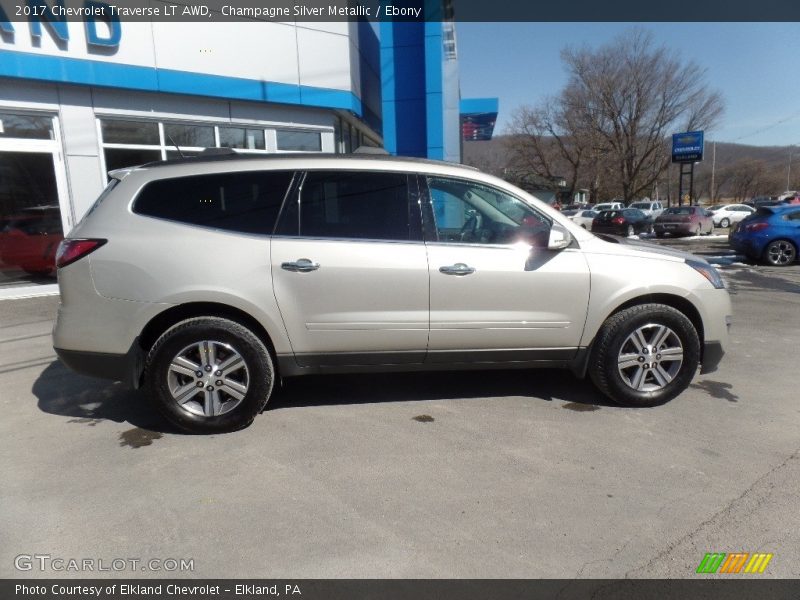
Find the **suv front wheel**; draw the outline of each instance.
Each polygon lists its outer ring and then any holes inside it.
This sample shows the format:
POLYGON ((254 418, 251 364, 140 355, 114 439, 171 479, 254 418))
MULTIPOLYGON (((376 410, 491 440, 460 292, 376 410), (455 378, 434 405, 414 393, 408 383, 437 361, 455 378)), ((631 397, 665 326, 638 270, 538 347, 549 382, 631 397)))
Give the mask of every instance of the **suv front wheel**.
POLYGON ((148 354, 145 371, 145 383, 147 391, 161 413, 178 428, 191 433, 215 433, 232 431, 247 427, 264 407, 272 392, 274 377, 274 367, 269 352, 262 341, 248 329, 236 322, 216 317, 197 317, 178 323, 164 333, 156 342, 148 354))
POLYGON ((644 304, 625 309, 609 317, 600 329, 593 348, 590 363, 590 377, 597 387, 606 395, 619 404, 641 407, 655 406, 667 402, 685 390, 694 376, 699 365, 700 355, 700 340, 694 325, 683 313, 669 306, 661 304, 644 304))

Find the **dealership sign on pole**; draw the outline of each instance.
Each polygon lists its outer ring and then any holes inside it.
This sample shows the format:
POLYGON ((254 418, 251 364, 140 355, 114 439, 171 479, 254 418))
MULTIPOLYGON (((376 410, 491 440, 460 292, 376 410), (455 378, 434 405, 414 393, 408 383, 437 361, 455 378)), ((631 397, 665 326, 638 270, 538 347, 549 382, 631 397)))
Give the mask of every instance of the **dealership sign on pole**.
POLYGON ((672 153, 672 163, 680 163, 678 204, 695 204, 696 200, 694 196, 694 164, 703 160, 704 140, 704 131, 692 131, 673 134, 672 153), (685 181, 688 177, 688 187, 685 181))
POLYGON ((704 141, 704 131, 691 131, 672 135, 672 163, 692 163, 702 161, 703 157, 704 141))

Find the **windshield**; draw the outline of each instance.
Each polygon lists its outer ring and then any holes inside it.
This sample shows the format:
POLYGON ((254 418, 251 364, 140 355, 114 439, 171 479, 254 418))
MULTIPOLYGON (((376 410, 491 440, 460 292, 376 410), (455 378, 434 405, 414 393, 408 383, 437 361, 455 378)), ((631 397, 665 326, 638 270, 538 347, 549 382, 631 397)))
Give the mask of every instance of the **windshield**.
POLYGON ((638 202, 637 203, 633 203, 629 206, 632 208, 641 209, 650 209, 651 205, 651 203, 647 202, 638 202))

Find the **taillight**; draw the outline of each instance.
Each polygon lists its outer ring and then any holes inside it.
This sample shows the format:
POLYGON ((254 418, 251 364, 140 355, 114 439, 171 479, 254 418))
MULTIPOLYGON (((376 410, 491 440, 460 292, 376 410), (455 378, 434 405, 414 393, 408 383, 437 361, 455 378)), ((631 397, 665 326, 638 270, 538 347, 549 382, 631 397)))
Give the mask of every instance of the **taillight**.
POLYGON ((56 264, 57 268, 62 268, 86 256, 107 242, 105 239, 64 239, 60 243, 56 257, 56 264))
POLYGON ((611 222, 615 224, 623 224, 625 221, 623 217, 616 217, 612 219, 611 222))
POLYGON ((760 231, 769 227, 769 224, 764 222, 759 222, 757 223, 747 224, 743 227, 745 231, 754 232, 760 231))

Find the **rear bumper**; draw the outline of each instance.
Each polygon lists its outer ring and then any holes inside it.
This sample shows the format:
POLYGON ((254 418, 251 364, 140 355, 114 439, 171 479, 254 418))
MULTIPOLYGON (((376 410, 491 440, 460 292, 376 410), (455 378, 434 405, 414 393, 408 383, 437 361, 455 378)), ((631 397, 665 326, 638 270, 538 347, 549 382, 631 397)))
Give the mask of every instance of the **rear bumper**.
POLYGON ((653 228, 656 233, 688 234, 692 233, 692 223, 654 223, 653 228))
POLYGON ((83 375, 122 382, 134 388, 139 387, 144 360, 143 353, 139 346, 138 339, 126 354, 117 354, 69 350, 54 347, 55 351, 62 363, 72 370, 83 375))

